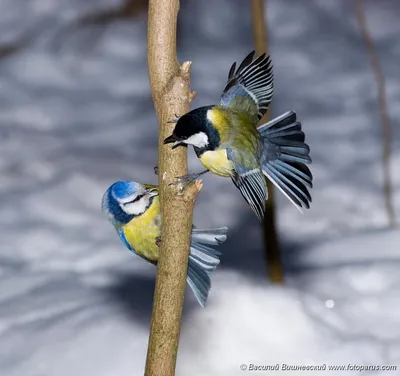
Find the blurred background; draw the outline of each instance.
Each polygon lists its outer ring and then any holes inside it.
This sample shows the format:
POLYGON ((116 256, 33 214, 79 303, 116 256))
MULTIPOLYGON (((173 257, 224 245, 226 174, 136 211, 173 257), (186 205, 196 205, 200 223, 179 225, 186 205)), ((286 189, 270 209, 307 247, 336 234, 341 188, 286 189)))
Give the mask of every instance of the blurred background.
MULTIPOLYGON (((147 0, 1 0, 0 5, 0 237, 0 376, 123 376, 142 375, 145 361, 156 268, 128 252, 100 211, 101 196, 114 181, 126 179, 147 183, 158 183, 152 168, 157 164, 157 123, 148 82, 146 48, 147 0)), ((275 93, 272 104, 272 117, 293 109, 302 122, 313 161, 314 186, 312 207, 302 215, 278 191, 276 195, 277 230, 283 257, 285 285, 271 285, 266 266, 262 227, 230 180, 207 174, 195 211, 196 227, 229 226, 228 240, 222 247, 222 262, 213 277, 213 285, 206 310, 200 308, 191 292, 187 289, 177 371, 178 376, 241 376, 240 364, 273 365, 284 363, 290 365, 400 365, 400 236, 397 224, 392 225, 386 208, 382 156, 384 144, 377 83, 371 63, 371 49, 366 42, 357 15, 356 0, 269 0, 266 7, 270 49, 275 73, 275 93)), ((192 108, 218 101, 232 63, 241 61, 254 47, 250 1, 240 0, 182 0, 179 16, 178 55, 180 61, 193 60, 192 88, 198 92, 192 108)), ((396 215, 400 217, 400 72, 400 2, 395 0, 360 1, 366 16, 366 31, 372 39, 383 74, 392 152, 390 166, 393 194, 390 200, 396 215)), ((190 150, 190 170, 197 171, 202 167, 190 150)), ((400 374, 400 370, 373 374, 400 374)), ((355 374, 347 369, 341 375, 355 374)))

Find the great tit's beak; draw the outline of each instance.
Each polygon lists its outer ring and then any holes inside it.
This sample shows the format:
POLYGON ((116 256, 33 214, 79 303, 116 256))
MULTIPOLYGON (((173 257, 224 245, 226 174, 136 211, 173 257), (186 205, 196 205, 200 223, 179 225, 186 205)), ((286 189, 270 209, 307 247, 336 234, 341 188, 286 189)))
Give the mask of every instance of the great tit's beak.
POLYGON ((176 135, 172 134, 172 135, 168 137, 164 140, 164 144, 168 144, 172 143, 172 149, 174 149, 179 146, 183 143, 182 140, 178 139, 178 137, 176 135))

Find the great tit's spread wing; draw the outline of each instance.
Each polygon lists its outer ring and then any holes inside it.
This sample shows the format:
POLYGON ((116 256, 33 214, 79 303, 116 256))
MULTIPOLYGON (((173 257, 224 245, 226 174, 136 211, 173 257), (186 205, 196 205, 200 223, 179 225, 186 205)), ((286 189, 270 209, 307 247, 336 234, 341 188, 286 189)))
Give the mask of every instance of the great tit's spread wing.
POLYGON ((265 208, 265 204, 268 197, 268 193, 265 178, 255 157, 249 153, 245 153, 238 149, 234 148, 232 149, 227 149, 227 157, 232 161, 235 170, 232 177, 234 183, 257 216, 261 220, 263 219, 265 208))
POLYGON ((267 111, 273 95, 273 79, 272 64, 270 58, 265 53, 253 60, 255 51, 252 51, 243 61, 235 73, 236 63, 233 64, 228 75, 228 81, 219 103, 222 106, 229 107, 248 112, 252 116, 259 120, 267 111))
POLYGON ((313 175, 307 165, 311 163, 310 150, 309 146, 305 142, 305 135, 302 129, 301 123, 297 120, 296 115, 293 111, 289 111, 265 124, 261 125, 258 129, 258 131, 262 137, 263 149, 261 159, 261 167, 264 173, 277 187, 299 210, 310 207, 311 197, 308 188, 312 188, 313 175))

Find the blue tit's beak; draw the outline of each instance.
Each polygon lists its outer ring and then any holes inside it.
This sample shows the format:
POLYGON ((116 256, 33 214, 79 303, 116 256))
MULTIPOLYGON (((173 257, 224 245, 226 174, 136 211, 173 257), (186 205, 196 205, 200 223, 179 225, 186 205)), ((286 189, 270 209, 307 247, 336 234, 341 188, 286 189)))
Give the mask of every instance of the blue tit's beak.
POLYGON ((176 135, 172 134, 172 135, 168 137, 164 140, 164 144, 168 144, 172 143, 172 149, 174 149, 179 146, 183 143, 183 141, 179 139, 176 135))
POLYGON ((150 197, 156 196, 158 195, 158 191, 157 188, 150 188, 145 191, 149 194, 150 197))

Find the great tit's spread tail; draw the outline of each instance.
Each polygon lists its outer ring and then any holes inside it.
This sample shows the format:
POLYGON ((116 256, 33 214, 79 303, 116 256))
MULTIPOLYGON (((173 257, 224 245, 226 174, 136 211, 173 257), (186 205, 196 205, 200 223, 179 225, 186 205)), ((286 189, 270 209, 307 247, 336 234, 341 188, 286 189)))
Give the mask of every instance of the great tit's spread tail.
POLYGON ((220 262, 219 256, 222 254, 211 246, 216 246, 224 242, 227 237, 227 227, 221 227, 221 228, 209 230, 193 229, 191 239, 187 281, 199 303, 203 307, 205 306, 211 286, 210 274, 216 269, 220 262))
POLYGON ((312 188, 312 183, 313 177, 307 165, 311 163, 311 159, 309 155, 310 150, 309 146, 305 143, 305 134, 303 133, 301 123, 297 121, 295 112, 289 111, 257 128, 263 140, 263 150, 261 160, 261 167, 263 172, 301 212, 301 208, 309 208, 312 200, 308 188, 312 188))
POLYGON ((273 95, 273 79, 272 64, 270 58, 265 53, 253 60, 256 51, 252 51, 242 62, 235 73, 236 63, 233 64, 229 72, 227 84, 220 100, 220 105, 227 107, 236 108, 237 110, 246 111, 260 120, 267 111, 273 95))

